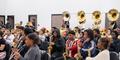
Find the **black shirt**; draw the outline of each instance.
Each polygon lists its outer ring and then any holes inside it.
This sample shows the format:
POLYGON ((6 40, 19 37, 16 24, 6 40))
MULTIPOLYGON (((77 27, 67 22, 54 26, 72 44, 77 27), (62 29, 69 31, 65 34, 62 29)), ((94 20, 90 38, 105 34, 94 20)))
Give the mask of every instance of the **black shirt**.
MULTIPOLYGON (((5 40, 4 39, 0 39, 0 46, 3 45, 5 45, 5 40)), ((0 52, 2 52, 6 50, 4 49, 1 51, 0 49, 0 52)))

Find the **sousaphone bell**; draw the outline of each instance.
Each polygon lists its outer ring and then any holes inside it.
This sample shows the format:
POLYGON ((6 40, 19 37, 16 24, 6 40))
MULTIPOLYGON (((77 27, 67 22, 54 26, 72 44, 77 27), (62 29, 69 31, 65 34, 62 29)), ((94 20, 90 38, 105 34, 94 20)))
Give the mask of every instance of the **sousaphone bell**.
POLYGON ((99 11, 95 11, 92 13, 92 17, 94 21, 94 28, 99 28, 101 26, 99 26, 101 23, 101 12, 99 11))
POLYGON ((110 23, 109 22, 109 26, 112 30, 112 27, 118 19, 119 18, 119 14, 118 10, 114 9, 110 9, 112 10, 109 10, 107 14, 107 18, 109 19, 110 23))
POLYGON ((84 11, 80 11, 77 13, 78 21, 79 19, 79 24, 84 24, 86 22, 85 13, 84 11))

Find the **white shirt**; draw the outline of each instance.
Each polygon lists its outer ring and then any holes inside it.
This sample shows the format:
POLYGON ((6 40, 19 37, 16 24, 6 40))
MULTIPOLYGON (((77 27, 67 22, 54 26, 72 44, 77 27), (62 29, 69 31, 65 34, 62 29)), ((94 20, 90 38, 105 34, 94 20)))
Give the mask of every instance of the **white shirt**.
POLYGON ((8 35, 10 36, 5 35, 4 38, 8 44, 10 44, 12 46, 13 41, 15 37, 14 36, 13 34, 8 35))
POLYGON ((45 35, 39 35, 39 38, 43 41, 41 42, 45 42, 45 37, 46 39, 45 35))
POLYGON ((110 54, 108 50, 103 50, 103 51, 99 53, 96 57, 90 58, 92 57, 87 57, 86 60, 110 60, 110 54))

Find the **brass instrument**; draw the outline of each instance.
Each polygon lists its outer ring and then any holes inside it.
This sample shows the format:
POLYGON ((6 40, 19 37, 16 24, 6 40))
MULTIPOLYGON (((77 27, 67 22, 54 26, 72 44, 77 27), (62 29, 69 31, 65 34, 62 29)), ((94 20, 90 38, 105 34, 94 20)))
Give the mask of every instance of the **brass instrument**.
POLYGON ((32 22, 28 22, 27 25, 29 26, 33 26, 32 22))
POLYGON ((65 52, 63 54, 64 60, 67 60, 68 54, 69 56, 69 51, 67 49, 67 43, 65 47, 65 52))
POLYGON ((79 19, 79 24, 84 24, 86 21, 85 12, 84 11, 80 11, 77 13, 78 21, 79 19))
POLYGON ((109 24, 110 26, 108 27, 112 28, 113 24, 114 26, 115 20, 116 22, 119 17, 119 13, 118 10, 114 9, 113 9, 109 10, 109 12, 107 14, 107 18, 109 19, 110 23, 109 24))
POLYGON ((92 50, 88 49, 88 57, 91 57, 91 51, 92 50))
MULTIPOLYGON (((18 40, 17 44, 16 42, 13 42, 13 49, 19 49, 18 52, 20 52, 24 49, 23 48, 19 48, 21 43, 22 43, 20 39, 22 38, 18 38, 18 34, 16 35, 14 40, 18 40)), ((10 56, 9 60, 12 60, 13 59, 15 55, 15 51, 12 51, 11 55, 10 56)), ((20 31, 19 30, 19 32, 20 32, 20 31)))
POLYGON ((69 25, 70 15, 68 11, 64 11, 63 13, 63 17, 65 28, 69 28, 69 25))
POLYGON ((15 27, 20 26, 20 23, 16 23, 15 26, 15 27))
POLYGON ((101 29, 100 31, 101 37, 106 37, 106 29, 101 29))
POLYGON ((83 57, 82 56, 80 51, 81 47, 77 44, 78 50, 77 51, 77 55, 76 60, 82 60, 83 57))
POLYGON ((95 11, 92 13, 92 17, 94 21, 94 28, 99 28, 101 26, 99 26, 101 23, 101 12, 99 11, 95 11))
POLYGON ((52 37, 54 36, 50 36, 50 40, 48 48, 48 54, 51 58, 52 47, 51 43, 52 41, 52 37))
POLYGON ((67 48, 66 48, 64 53, 63 54, 64 60, 67 60, 68 52, 67 48))
POLYGON ((68 11, 64 11, 63 13, 63 17, 64 21, 69 21, 70 19, 70 15, 68 11))

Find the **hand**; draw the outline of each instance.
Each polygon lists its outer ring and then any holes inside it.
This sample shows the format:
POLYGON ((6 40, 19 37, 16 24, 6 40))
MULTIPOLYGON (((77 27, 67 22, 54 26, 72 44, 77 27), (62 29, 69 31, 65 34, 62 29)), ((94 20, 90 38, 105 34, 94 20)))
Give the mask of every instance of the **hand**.
POLYGON ((70 47, 66 47, 67 50, 70 50, 70 47))
POLYGON ((79 58, 79 56, 80 55, 76 54, 75 53, 74 58, 79 58))
POLYGON ((49 46, 48 49, 52 49, 52 46, 49 46))
POLYGON ((50 45, 54 45, 55 43, 54 42, 50 42, 50 45))
POLYGON ((66 52, 64 53, 63 54, 64 57, 68 57, 68 55, 66 52))
POLYGON ((14 58, 15 60, 19 60, 21 56, 19 52, 15 52, 14 54, 15 54, 14 58))

